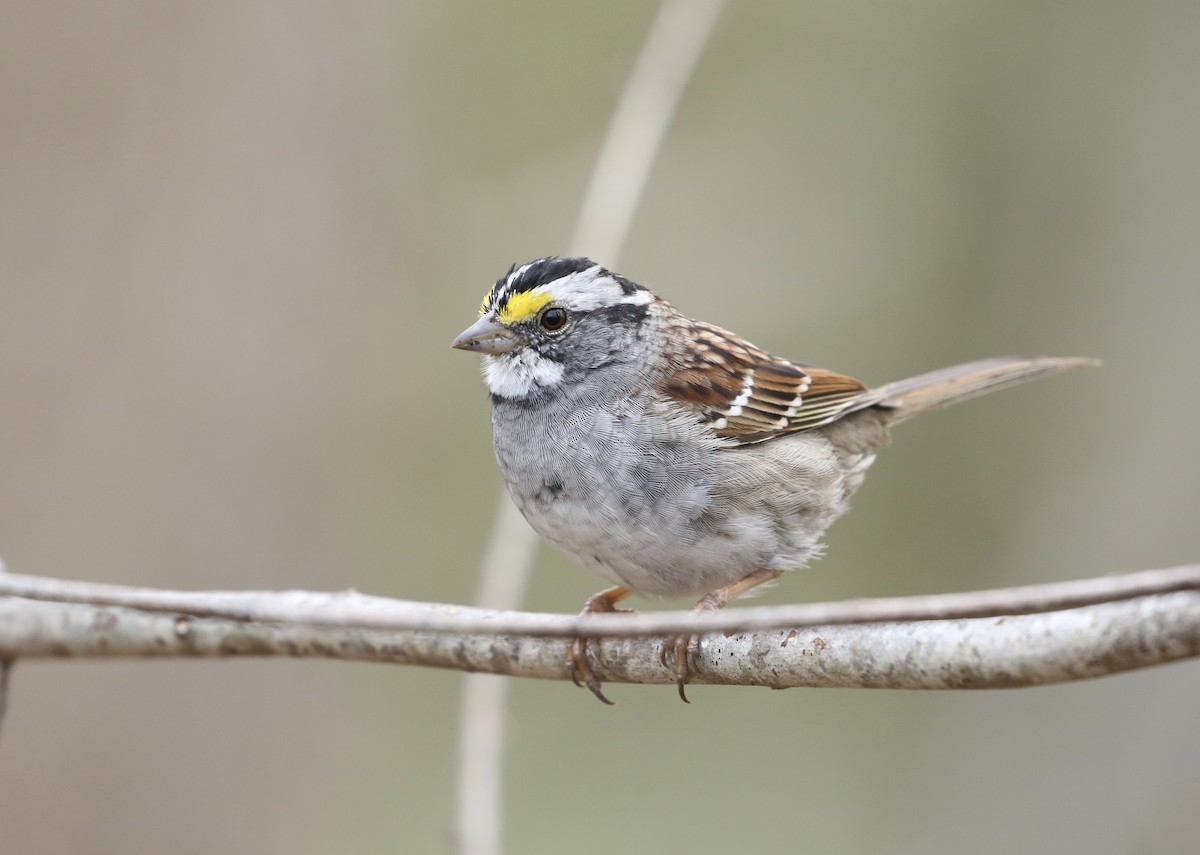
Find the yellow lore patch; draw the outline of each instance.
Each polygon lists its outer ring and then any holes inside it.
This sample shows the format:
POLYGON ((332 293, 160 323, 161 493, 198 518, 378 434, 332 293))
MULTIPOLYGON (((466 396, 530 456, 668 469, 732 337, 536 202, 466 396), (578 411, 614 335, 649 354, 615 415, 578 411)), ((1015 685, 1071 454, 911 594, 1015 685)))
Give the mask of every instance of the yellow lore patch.
POLYGON ((545 291, 533 290, 535 291, 522 292, 511 295, 505 305, 498 314, 498 321, 505 325, 517 324, 535 317, 539 311, 552 301, 552 295, 545 291))

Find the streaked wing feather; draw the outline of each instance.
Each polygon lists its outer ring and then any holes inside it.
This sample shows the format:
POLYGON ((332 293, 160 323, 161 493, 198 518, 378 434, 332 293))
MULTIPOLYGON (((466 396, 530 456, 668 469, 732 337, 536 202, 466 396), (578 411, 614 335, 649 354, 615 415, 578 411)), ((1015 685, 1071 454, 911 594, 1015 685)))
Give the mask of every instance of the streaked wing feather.
POLYGON ((696 409, 718 436, 734 444, 751 444, 785 434, 824 426, 849 413, 877 403, 880 397, 854 378, 827 370, 800 365, 770 354, 718 327, 691 321, 686 329, 693 346, 673 354, 673 367, 662 387, 663 392, 681 403, 696 409))

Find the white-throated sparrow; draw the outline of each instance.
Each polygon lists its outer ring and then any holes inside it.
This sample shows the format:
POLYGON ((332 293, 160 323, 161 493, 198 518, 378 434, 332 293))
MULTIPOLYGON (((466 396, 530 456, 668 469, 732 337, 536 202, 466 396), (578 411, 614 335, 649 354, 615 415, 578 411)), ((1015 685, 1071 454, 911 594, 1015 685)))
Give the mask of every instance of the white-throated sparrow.
MULTIPOLYGON (((991 359, 948 368, 871 389, 851 377, 772 356, 727 330, 687 318, 656 294, 584 258, 549 257, 511 268, 485 296, 478 320, 454 340, 453 347, 484 353, 484 377, 492 396, 494 450, 513 500, 532 527, 566 554, 616 585, 588 599, 583 613, 610 611, 631 593, 651 598, 701 597, 693 611, 708 612, 816 556, 824 530, 843 513, 895 422, 1015 383, 1092 363, 1077 358, 1017 357, 991 359)), ((694 635, 663 644, 663 662, 671 651, 681 698, 700 642, 694 635)), ((607 703, 587 656, 588 640, 579 638, 569 647, 572 678, 607 703)))

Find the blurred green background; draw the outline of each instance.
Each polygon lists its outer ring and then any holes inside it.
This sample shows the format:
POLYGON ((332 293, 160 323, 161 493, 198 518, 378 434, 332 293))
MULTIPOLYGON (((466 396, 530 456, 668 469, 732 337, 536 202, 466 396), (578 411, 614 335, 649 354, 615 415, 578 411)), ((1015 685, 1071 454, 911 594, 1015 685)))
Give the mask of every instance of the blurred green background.
MULTIPOLYGON (((184 588, 349 588, 412 599, 470 601, 500 487, 477 360, 447 347, 508 264, 562 251, 607 120, 655 11, 651 3, 19 3, 0 7, 0 553, 14 572, 184 588)), ((783 1, 727 7, 672 126, 620 268, 693 315, 731 327, 772 351, 879 383, 971 358, 1011 353, 1090 354, 1106 365, 976 401, 901 428, 819 562, 779 583, 759 603, 962 590, 1152 568, 1200 560, 1199 366, 1200 362, 1200 4, 783 1)), ((975 694, 694 688, 687 708, 669 687, 611 686, 611 710, 566 683, 515 683, 506 837, 511 853, 823 851, 833 853, 1169 852, 1190 850, 1200 835, 1200 663, 1191 663, 1072 686, 975 694)), ((451 847, 458 673, 312 661, 23 663, 0 742, 0 848, 6 853, 447 852, 451 847)), ((602 582, 545 548, 539 555, 530 608, 573 612, 602 582)))

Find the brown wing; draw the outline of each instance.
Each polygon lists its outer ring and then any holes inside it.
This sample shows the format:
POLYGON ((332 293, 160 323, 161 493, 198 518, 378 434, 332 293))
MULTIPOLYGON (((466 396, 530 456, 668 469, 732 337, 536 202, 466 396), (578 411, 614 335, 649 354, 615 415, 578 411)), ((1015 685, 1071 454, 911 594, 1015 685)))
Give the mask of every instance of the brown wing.
POLYGON ((735 444, 757 443, 782 434, 815 428, 833 422, 844 415, 877 403, 880 397, 856 379, 831 371, 800 365, 769 354, 720 327, 690 321, 685 328, 692 346, 676 353, 661 390, 670 397, 697 410, 718 436, 735 444))

